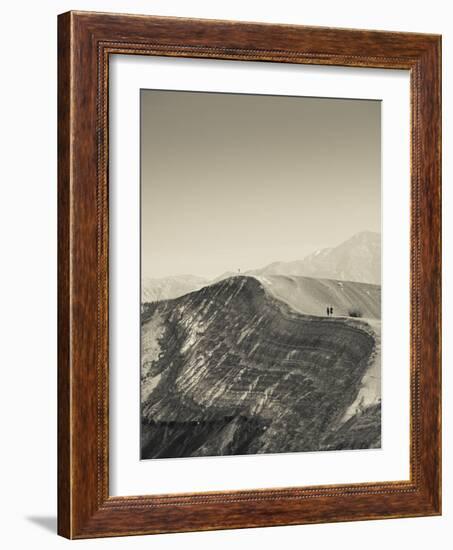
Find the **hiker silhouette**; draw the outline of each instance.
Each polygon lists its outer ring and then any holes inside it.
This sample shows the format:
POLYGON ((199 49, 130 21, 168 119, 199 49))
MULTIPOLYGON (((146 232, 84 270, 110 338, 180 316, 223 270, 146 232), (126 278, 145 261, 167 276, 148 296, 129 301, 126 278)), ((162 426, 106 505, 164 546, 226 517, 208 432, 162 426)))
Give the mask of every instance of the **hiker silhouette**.
POLYGON ((326 308, 327 314, 328 317, 330 313, 330 308, 328 307, 326 308))
POLYGON ((330 315, 333 315, 333 307, 330 307, 330 315))

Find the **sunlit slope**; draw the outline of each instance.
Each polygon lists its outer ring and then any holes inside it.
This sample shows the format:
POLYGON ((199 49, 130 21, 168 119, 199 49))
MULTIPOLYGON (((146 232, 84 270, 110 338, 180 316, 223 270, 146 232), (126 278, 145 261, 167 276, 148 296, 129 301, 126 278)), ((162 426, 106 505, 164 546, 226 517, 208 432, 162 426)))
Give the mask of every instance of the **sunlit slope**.
POLYGON ((380 406, 368 407, 360 411, 360 423, 355 416, 344 422, 344 416, 356 399, 376 346, 375 339, 367 324, 360 320, 341 318, 328 318, 301 314, 269 292, 257 279, 250 277, 233 277, 173 300, 146 305, 142 317, 142 458, 285 452, 380 447, 380 406))
POLYGON ((317 279, 308 277, 277 275, 267 275, 265 276, 257 276, 258 280, 277 298, 283 300, 299 312, 308 314, 326 316, 326 306, 333 306, 335 316, 347 316, 354 315, 366 318, 381 319, 381 287, 377 285, 355 282, 324 279, 317 279))

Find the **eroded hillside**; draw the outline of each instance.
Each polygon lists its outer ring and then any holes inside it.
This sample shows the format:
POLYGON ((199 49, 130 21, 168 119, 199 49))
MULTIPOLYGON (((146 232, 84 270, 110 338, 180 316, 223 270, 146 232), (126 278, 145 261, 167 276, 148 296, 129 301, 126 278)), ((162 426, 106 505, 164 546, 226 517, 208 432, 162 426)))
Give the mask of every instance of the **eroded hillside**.
POLYGON ((326 317, 302 314, 270 293, 257 279, 250 277, 233 277, 178 298, 144 306, 142 316, 142 458, 173 457, 306 451, 380 447, 380 405, 369 406, 345 420, 344 415, 355 401, 360 390, 362 380, 375 353, 376 339, 368 324, 359 319, 326 317))

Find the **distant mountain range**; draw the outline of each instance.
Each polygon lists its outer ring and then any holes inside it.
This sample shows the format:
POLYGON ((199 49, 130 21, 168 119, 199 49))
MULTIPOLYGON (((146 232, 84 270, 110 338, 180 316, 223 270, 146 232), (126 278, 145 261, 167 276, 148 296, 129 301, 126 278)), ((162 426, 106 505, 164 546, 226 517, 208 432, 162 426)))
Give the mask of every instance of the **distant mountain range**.
POLYGON ((289 262, 275 262, 251 273, 258 275, 289 275, 367 283, 381 285, 381 234, 371 232, 361 232, 336 247, 321 249, 307 256, 303 259, 289 262))
MULTIPOLYGON (((288 262, 274 262, 262 268, 248 271, 246 275, 262 277, 275 275, 305 277, 310 277, 318 279, 328 279, 381 285, 381 234, 367 231, 358 233, 346 241, 336 247, 320 249, 300 260, 288 262)), ((211 280, 191 275, 180 275, 156 279, 146 278, 142 284, 142 303, 176 298, 197 290, 208 284, 211 284, 236 275, 231 271, 211 280)))
POLYGON ((189 293, 193 291, 198 290, 210 282, 208 281, 210 280, 191 275, 179 275, 175 276, 154 279, 150 278, 145 278, 142 282, 142 301, 143 303, 175 298, 189 293))

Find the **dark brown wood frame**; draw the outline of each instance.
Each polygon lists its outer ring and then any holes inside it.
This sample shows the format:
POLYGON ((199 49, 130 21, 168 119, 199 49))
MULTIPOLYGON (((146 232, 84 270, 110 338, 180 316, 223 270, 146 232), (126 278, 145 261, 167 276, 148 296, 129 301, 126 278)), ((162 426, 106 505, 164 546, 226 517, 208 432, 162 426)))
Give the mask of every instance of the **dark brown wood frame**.
POLYGON ((58 367, 58 533, 69 538, 77 538, 219 529, 433 515, 441 514, 441 378, 440 363, 441 341, 441 188, 440 81, 441 37, 433 35, 324 28, 78 12, 60 14, 58 25, 58 118, 58 252, 59 256, 58 367), (410 481, 277 489, 124 497, 109 497, 108 438, 108 89, 109 56, 113 54, 187 57, 397 69, 410 70, 411 88, 411 395, 410 481))

